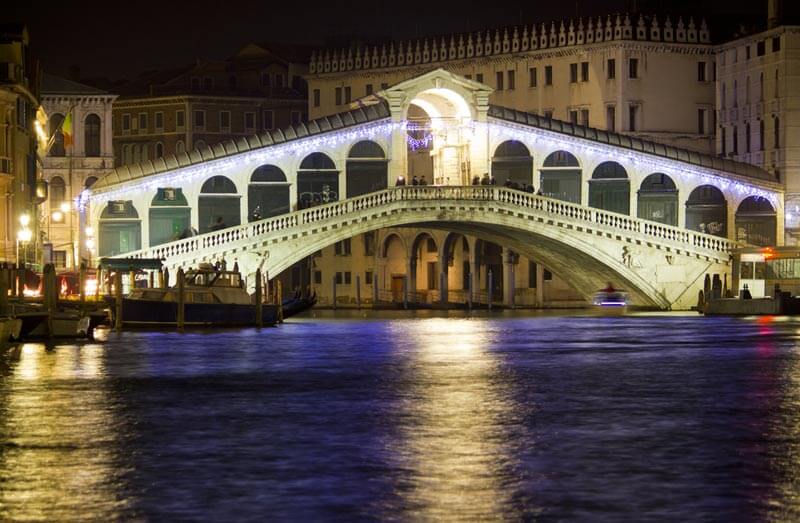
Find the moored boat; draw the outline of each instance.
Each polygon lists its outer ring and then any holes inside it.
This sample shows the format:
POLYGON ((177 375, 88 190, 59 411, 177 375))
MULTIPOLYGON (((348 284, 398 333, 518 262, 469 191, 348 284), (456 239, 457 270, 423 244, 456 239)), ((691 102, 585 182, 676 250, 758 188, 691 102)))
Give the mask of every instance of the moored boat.
MULTIPOLYGON (((245 288, 243 280, 238 272, 215 268, 209 264, 203 264, 197 269, 192 269, 186 272, 182 286, 184 326, 189 327, 220 326, 224 327, 251 326, 256 324, 257 307, 245 288)), ((160 327, 177 326, 181 289, 178 285, 167 288, 132 288, 128 295, 122 298, 122 325, 132 327, 160 327)), ((261 303, 261 323, 266 326, 276 324, 278 320, 278 305, 261 303)), ((107 302, 112 308, 112 323, 116 322, 115 297, 106 295, 107 302)))

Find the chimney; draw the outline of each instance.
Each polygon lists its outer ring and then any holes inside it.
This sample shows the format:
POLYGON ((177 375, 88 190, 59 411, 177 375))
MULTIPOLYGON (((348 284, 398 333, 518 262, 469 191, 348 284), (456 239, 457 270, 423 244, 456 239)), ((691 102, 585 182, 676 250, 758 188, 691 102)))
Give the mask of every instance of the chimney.
POLYGON ((783 0, 768 0, 768 29, 771 29, 780 25, 783 12, 783 0))

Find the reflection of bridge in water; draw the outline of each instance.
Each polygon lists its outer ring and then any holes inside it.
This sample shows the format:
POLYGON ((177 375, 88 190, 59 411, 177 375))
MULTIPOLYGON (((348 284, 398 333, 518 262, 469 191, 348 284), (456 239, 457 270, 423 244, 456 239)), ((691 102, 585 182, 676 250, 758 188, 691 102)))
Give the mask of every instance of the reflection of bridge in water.
MULTIPOLYGON (((247 276, 260 267, 273 277, 326 246, 377 230, 384 230, 368 271, 374 271, 379 291, 393 290, 387 260, 388 228, 423 227, 471 237, 469 248, 458 249, 464 266, 454 269, 474 280, 458 289, 451 271, 451 235, 426 248, 437 257, 427 262, 427 300, 462 301, 464 289, 481 290, 475 241, 486 241, 503 247, 503 257, 523 256, 556 272, 584 297, 611 281, 630 290, 636 303, 662 308, 684 309, 694 305, 706 274, 722 276, 730 272, 730 250, 735 243, 779 244, 783 236, 783 196, 780 184, 759 168, 621 135, 488 105, 489 87, 438 69, 381 91, 377 104, 276 131, 138 165, 122 167, 96 183, 84 203, 89 205, 88 222, 98 230, 99 255, 159 256, 172 268, 221 259, 236 260, 247 276), (419 137, 408 131, 409 118, 421 111, 429 116, 424 153, 431 159, 434 186, 387 189, 419 165, 419 137), (469 186, 474 177, 487 172, 497 181, 535 187, 543 196, 492 186, 469 186), (308 208, 303 196, 326 191, 340 200, 308 208), (187 227, 206 234, 174 242, 187 227), (218 217, 229 228, 208 232, 218 217)), ((403 241, 405 273, 415 281, 418 240, 403 241)), ((324 271, 339 271, 325 258, 324 271)), ((504 280, 515 276, 503 269, 504 280)))

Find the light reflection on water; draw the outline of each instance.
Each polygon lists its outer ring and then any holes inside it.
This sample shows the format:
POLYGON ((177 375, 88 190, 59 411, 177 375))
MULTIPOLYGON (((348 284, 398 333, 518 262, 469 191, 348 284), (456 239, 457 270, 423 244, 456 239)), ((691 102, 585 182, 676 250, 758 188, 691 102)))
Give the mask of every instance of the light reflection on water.
POLYGON ((622 318, 504 317, 439 317, 425 312, 413 319, 390 315, 335 320, 324 315, 294 321, 276 329, 196 333, 111 333, 105 344, 26 344, 14 355, 0 356, 0 520, 241 519, 407 519, 416 520, 551 519, 792 520, 800 519, 800 355, 797 322, 668 316, 622 318))

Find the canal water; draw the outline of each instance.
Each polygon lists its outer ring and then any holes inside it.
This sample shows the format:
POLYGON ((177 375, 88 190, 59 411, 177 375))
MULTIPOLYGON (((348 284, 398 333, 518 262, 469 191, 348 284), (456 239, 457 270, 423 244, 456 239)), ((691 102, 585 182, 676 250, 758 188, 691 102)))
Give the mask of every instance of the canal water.
POLYGON ((452 316, 387 314, 372 316, 318 313, 271 329, 185 333, 105 333, 105 343, 26 344, 0 358, 0 520, 309 520, 602 520, 787 521, 800 519, 800 322, 779 319, 706 318, 690 315, 646 315, 615 318, 560 316, 452 316))

